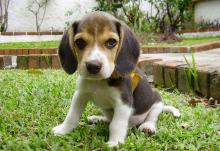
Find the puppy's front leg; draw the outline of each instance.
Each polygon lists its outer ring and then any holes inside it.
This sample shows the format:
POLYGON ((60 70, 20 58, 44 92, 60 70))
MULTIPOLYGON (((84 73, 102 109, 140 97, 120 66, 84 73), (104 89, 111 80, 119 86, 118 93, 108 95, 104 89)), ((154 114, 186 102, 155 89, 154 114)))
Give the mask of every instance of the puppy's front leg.
POLYGON ((68 133, 72 131, 72 129, 76 128, 78 124, 80 117, 82 113, 85 108, 86 104, 86 101, 83 97, 82 99, 82 95, 80 95, 78 91, 76 91, 73 96, 71 105, 67 115, 63 123, 53 128, 53 130, 54 134, 59 135, 63 135, 68 133))
POLYGON ((132 108, 127 105, 125 105, 121 103, 117 104, 116 104, 114 111, 114 114, 111 122, 109 128, 110 129, 109 140, 107 143, 110 147, 116 146, 119 143, 124 143, 124 140, 127 134, 128 124, 130 116, 132 112, 132 108))

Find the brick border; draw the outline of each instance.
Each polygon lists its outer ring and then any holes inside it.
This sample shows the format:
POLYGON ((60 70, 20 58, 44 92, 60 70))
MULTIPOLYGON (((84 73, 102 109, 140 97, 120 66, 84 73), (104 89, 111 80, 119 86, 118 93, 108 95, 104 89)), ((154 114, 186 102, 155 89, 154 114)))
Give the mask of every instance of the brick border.
POLYGON ((194 51, 192 52, 197 52, 211 50, 211 49, 220 48, 220 41, 216 41, 218 42, 213 42, 204 44, 189 46, 143 46, 142 48, 142 52, 145 53, 188 53, 194 51))
MULTIPOLYGON (((60 69, 61 67, 58 55, 56 54, 38 55, 40 54, 36 55, 32 54, 34 55, 21 55, 17 56, 17 68, 20 69, 49 69, 47 68, 56 69, 60 69)), ((2 69, 4 68, 4 64, 3 59, 4 56, 0 56, 0 69, 2 69)))
POLYGON ((220 28, 211 28, 207 29, 184 29, 176 32, 180 34, 187 33, 191 33, 204 32, 209 32, 216 31, 220 31, 220 28))
POLYGON ((18 56, 23 55, 27 55, 31 54, 29 55, 36 54, 57 54, 57 48, 45 48, 41 49, 37 48, 19 48, 15 49, 0 49, 0 56, 3 55, 1 56, 6 55, 14 55, 18 56))
POLYGON ((1 35, 4 36, 11 36, 26 35, 61 35, 64 33, 62 32, 54 32, 50 31, 48 32, 0 32, 0 37, 1 35))
MULTIPOLYGON (((183 53, 196 52, 205 51, 216 48, 220 48, 220 41, 218 42, 214 42, 205 44, 190 46, 162 46, 158 47, 152 46, 143 46, 142 49, 142 53, 183 53)), ((0 49, 0 55, 19 55, 36 54, 57 54, 57 48, 45 48, 41 49, 37 48, 18 48, 14 49, 0 49)))
MULTIPOLYGON (((189 93, 190 89, 187 83, 187 80, 185 72, 188 67, 184 61, 163 61, 159 58, 141 58, 139 61, 138 65, 143 72, 147 75, 153 75, 153 81, 156 86, 158 86, 168 88, 176 88, 180 91, 189 93)), ((203 96, 208 98, 212 97, 220 101, 220 66, 210 65, 197 65, 197 70, 199 90, 195 90, 203 96)))

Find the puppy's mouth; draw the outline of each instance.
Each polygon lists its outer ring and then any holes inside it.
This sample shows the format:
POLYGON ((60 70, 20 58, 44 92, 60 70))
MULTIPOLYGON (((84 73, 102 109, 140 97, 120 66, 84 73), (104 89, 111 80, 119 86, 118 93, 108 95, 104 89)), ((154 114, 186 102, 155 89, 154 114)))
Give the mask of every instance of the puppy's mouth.
POLYGON ((106 79, 110 77, 113 71, 112 71, 110 67, 105 65, 104 63, 100 62, 94 60, 94 61, 85 62, 80 71, 79 72, 80 76, 84 78, 84 79, 93 80, 101 80, 106 79))
POLYGON ((102 70, 99 72, 95 74, 88 72, 88 70, 86 69, 79 71, 80 76, 85 79, 92 80, 102 80, 107 79, 111 77, 111 73, 109 73, 111 72, 107 73, 102 70))

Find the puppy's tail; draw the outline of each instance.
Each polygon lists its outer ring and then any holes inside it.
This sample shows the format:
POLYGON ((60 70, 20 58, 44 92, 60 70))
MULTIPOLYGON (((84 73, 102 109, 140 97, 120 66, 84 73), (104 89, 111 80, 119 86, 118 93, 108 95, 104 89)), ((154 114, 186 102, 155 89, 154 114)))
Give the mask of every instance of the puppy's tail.
POLYGON ((165 112, 170 112, 176 117, 180 117, 181 114, 180 113, 178 109, 172 106, 168 106, 164 105, 163 110, 165 112))

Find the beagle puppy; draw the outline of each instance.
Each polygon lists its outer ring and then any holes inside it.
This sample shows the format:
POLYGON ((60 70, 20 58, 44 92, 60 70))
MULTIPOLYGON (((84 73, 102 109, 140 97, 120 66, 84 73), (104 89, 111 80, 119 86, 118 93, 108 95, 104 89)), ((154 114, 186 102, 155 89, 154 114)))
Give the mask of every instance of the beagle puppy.
POLYGON ((61 64, 63 68, 68 74, 73 74, 77 69, 79 73, 77 81, 77 87, 72 99, 71 106, 63 123, 53 128, 54 134, 59 135, 70 133, 73 129, 77 127, 80 117, 85 108, 88 101, 90 100, 103 111, 103 116, 98 116, 96 115, 88 117, 88 122, 93 123, 100 121, 109 122, 109 141, 106 143, 111 147, 115 146, 119 143, 123 143, 127 134, 127 130, 129 126, 138 126, 140 131, 154 133, 156 132, 156 124, 158 117, 162 111, 171 111, 175 117, 180 116, 180 112, 175 108, 171 106, 164 106, 161 98, 158 92, 153 90, 145 78, 143 73, 136 67, 140 53, 140 46, 135 36, 129 27, 109 14, 102 12, 93 12, 83 17, 80 21, 75 21, 63 35, 59 48, 59 55, 61 64))

